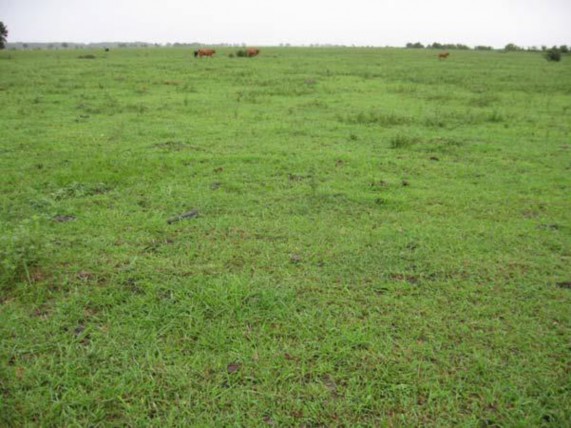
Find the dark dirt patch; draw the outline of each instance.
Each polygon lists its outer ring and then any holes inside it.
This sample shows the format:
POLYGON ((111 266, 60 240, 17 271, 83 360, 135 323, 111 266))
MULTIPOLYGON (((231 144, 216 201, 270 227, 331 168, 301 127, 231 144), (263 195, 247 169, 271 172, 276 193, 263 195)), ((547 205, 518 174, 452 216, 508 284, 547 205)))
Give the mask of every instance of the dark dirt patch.
POLYGON ((223 183, 217 182, 213 182, 212 184, 211 182, 210 189, 212 190, 216 190, 220 188, 222 184, 223 183))
POLYGON ((299 361, 299 358, 292 355, 286 352, 285 354, 284 352, 284 358, 289 361, 299 361))
POLYGON ((81 280, 88 280, 93 279, 95 275, 93 273, 86 271, 81 271, 77 273, 77 278, 81 280))
POLYGON ((571 291, 571 281, 566 281, 562 282, 558 282, 556 285, 561 288, 568 289, 570 289, 571 291))
POLYGON ((79 324, 74 330, 75 337, 76 336, 80 336, 84 331, 86 327, 82 324, 79 324))
POLYGON ((76 217, 72 215, 58 215, 54 217, 53 216, 53 221, 61 223, 68 222, 76 220, 76 217))
POLYGON ((190 219, 195 218, 199 216, 199 212, 196 210, 191 210, 175 217, 173 217, 167 220, 167 224, 172 224, 179 221, 186 219, 190 219))
POLYGON ((47 307, 41 306, 33 310, 33 316, 36 317, 43 319, 47 319, 49 317, 50 313, 49 309, 47 307))
POLYGON ((327 374, 322 377, 322 381, 330 393, 333 398, 339 397, 337 385, 333 378, 329 375, 327 374))
POLYGON ((91 340, 88 333, 84 335, 86 328, 86 326, 82 323, 80 324, 74 328, 73 333, 76 338, 80 339, 79 343, 84 346, 86 346, 90 344, 91 340))
POLYGON ((164 142, 153 145, 154 148, 162 149, 170 151, 180 151, 185 149, 188 148, 188 144, 184 142, 180 141, 168 141, 164 142))
POLYGON ((48 275, 43 271, 40 268, 36 267, 30 273, 30 280, 35 283, 40 282, 46 280, 48 275))
POLYGON ((302 258, 299 254, 291 254, 290 258, 290 262, 296 264, 300 263, 303 259, 302 258))
POLYGON ((540 229, 549 230, 560 230, 560 225, 556 224, 542 224, 538 225, 539 230, 540 229))
POLYGON ((267 424, 271 426, 274 426, 275 424, 275 422, 268 416, 264 416, 263 419, 263 421, 267 424))
POLYGON ((227 371, 230 375, 231 374, 238 372, 241 368, 241 364, 239 363, 232 363, 227 366, 227 371))
POLYGON ((170 245, 174 243, 173 239, 166 238, 168 239, 154 239, 149 242, 143 249, 143 251, 152 253, 156 252, 162 247, 166 245, 170 245))
POLYGON ((392 274, 390 275, 391 279, 403 282, 407 282, 407 283, 415 285, 419 283, 420 281, 418 277, 413 275, 403 274, 392 274))
POLYGON ((124 286, 126 290, 136 295, 139 295, 144 294, 144 290, 137 284, 137 280, 134 278, 128 278, 123 281, 120 284, 124 286))
POLYGON ((206 149, 189 143, 184 141, 172 140, 167 141, 163 142, 152 145, 151 148, 159 149, 173 152, 185 150, 199 151, 202 152, 206 151, 206 149))
POLYGON ((301 175, 297 174, 293 174, 289 173, 288 175, 288 179, 291 181, 301 181, 308 177, 301 175))

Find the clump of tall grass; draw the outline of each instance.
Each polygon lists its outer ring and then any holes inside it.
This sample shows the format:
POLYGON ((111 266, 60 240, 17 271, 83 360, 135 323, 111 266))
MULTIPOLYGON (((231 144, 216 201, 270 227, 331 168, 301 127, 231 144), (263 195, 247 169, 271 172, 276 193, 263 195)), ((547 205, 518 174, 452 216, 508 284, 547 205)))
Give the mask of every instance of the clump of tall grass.
POLYGON ((398 134, 390 139, 390 147, 394 149, 396 149, 405 148, 417 143, 420 141, 419 138, 400 134, 398 134))
POLYGON ((375 111, 370 111, 368 112, 360 112, 356 114, 346 116, 342 121, 352 124, 362 124, 366 125, 373 124, 377 124, 383 126, 394 126, 407 124, 411 122, 411 118, 406 116, 399 115, 391 112, 375 111))
POLYGON ((38 264, 41 258, 42 242, 37 217, 23 222, 16 227, 10 227, 6 224, 0 223, 0 228, 4 231, 0 237, 0 291, 9 287, 16 281, 26 278, 29 280, 30 276, 30 269, 38 264))

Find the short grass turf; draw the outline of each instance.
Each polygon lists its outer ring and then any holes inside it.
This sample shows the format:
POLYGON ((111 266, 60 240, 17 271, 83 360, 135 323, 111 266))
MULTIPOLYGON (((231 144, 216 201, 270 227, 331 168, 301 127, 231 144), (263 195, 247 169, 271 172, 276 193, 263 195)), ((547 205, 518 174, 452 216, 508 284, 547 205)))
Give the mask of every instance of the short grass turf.
POLYGON ((569 426, 571 421, 570 342, 571 263, 570 178, 571 57, 554 64, 533 53, 453 52, 447 60, 438 60, 433 50, 266 48, 255 58, 231 58, 232 49, 220 49, 214 58, 196 59, 185 49, 6 51, 0 53, 0 256, 0 426, 569 426))

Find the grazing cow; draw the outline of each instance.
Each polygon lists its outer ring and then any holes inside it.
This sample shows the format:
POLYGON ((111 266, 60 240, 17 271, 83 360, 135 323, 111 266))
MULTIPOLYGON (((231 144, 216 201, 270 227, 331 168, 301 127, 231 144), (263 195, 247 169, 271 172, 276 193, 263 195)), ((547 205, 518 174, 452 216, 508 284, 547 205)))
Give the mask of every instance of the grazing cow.
POLYGON ((448 52, 442 52, 438 54, 438 59, 440 59, 440 60, 448 58, 448 56, 451 54, 448 52))
POLYGON ((216 53, 216 51, 212 49, 199 49, 195 51, 194 52, 194 57, 200 57, 200 58, 204 56, 211 57, 216 53))
POLYGON ((255 48, 248 48, 246 51, 247 58, 248 57, 253 57, 257 56, 260 52, 260 50, 255 48))

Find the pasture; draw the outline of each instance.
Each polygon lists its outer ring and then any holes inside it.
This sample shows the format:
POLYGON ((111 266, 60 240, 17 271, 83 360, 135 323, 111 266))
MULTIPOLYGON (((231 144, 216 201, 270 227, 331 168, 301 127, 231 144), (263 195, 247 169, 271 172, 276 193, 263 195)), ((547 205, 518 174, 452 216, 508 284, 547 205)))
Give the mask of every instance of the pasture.
POLYGON ((549 64, 540 54, 460 51, 441 61, 434 50, 263 48, 256 58, 228 58, 232 50, 217 49, 215 58, 194 58, 191 49, 24 51, 0 52, 0 257, 0 426, 566 426, 571 421, 571 238, 570 168, 571 58, 549 64))

